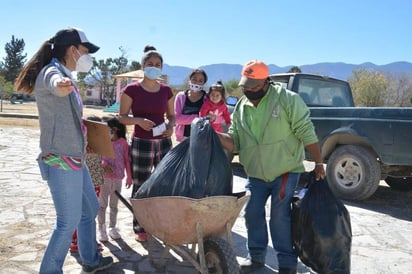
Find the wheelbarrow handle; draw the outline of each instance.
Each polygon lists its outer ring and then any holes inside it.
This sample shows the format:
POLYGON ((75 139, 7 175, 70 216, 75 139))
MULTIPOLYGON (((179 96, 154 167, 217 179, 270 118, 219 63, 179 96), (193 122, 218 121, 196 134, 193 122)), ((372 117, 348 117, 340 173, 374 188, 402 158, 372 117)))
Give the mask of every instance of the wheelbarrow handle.
POLYGON ((133 212, 133 208, 132 206, 127 200, 127 199, 122 196, 116 189, 115 192, 115 193, 123 204, 133 213, 135 212, 133 212))

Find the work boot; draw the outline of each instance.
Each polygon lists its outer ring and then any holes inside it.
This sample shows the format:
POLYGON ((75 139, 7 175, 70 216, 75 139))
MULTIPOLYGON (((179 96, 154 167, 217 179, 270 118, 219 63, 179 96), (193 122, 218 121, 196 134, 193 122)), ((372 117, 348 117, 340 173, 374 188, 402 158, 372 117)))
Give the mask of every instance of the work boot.
POLYGON ((279 268, 278 274, 296 274, 297 272, 296 268, 279 268))
POLYGON ((262 262, 255 261, 249 258, 247 258, 241 262, 239 263, 240 267, 244 274, 245 273, 250 273, 262 268, 266 265, 262 262))
POLYGON ((97 272, 98 271, 106 269, 110 267, 113 263, 113 258, 109 256, 107 257, 100 257, 99 263, 98 264, 93 266, 87 265, 83 265, 81 274, 93 274, 97 272))

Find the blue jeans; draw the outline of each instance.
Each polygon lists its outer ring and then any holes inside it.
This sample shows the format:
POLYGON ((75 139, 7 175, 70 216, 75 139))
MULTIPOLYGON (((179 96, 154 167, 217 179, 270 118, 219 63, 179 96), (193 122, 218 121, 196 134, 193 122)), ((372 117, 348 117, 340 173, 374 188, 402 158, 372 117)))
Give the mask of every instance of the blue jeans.
POLYGON ((256 178, 249 177, 245 188, 250 191, 251 196, 245 207, 245 218, 248 238, 247 241, 248 257, 255 261, 264 263, 267 250, 268 240, 268 235, 265 211, 265 206, 269 196, 271 196, 270 213, 269 227, 272 239, 273 246, 277 253, 279 267, 286 268, 296 268, 297 264, 297 254, 294 252, 291 231, 291 204, 295 189, 299 179, 300 173, 288 173, 287 182, 284 187, 284 196, 281 200, 279 196, 281 188, 283 176, 279 176, 269 183, 256 178))
POLYGON ((82 170, 76 171, 71 170, 69 171, 54 168, 39 160, 39 166, 43 179, 47 180, 56 211, 56 223, 40 266, 40 274, 63 273, 62 269, 72 238, 73 231, 77 228, 79 254, 83 264, 92 265, 98 264, 100 259, 96 244, 96 225, 95 220, 99 207, 98 200, 86 165, 82 170))

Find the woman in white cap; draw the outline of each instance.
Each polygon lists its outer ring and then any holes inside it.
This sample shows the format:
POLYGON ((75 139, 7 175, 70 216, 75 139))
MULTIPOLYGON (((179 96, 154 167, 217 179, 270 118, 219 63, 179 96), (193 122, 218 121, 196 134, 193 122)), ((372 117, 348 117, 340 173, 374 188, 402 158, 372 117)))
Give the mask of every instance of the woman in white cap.
POLYGON ((82 273, 92 273, 109 267, 113 262, 112 257, 102 257, 97 250, 96 239, 96 228, 95 218, 99 208, 99 204, 85 161, 87 130, 82 118, 82 102, 80 93, 71 74, 73 71, 88 72, 94 63, 89 53, 95 53, 99 48, 89 41, 82 30, 74 28, 60 30, 53 38, 44 42, 40 48, 24 67, 15 82, 16 89, 31 94, 35 91, 39 116, 40 132, 40 147, 41 151, 37 160, 39 165, 42 178, 47 180, 56 211, 56 224, 50 239, 40 267, 40 273, 61 273, 66 255, 70 245, 73 231, 77 228, 80 258, 82 263, 82 273))

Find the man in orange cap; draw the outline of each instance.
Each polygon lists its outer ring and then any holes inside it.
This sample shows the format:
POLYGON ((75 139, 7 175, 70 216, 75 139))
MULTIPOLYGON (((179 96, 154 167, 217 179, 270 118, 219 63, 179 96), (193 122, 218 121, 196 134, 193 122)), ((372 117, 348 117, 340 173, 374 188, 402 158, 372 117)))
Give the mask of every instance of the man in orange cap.
POLYGON ((218 133, 223 147, 229 151, 238 152, 240 162, 243 166, 248 177, 245 188, 250 192, 251 196, 245 208, 245 218, 248 237, 247 241, 248 257, 240 265, 245 274, 264 267, 268 240, 268 229, 265 216, 265 204, 271 195, 271 203, 269 229, 277 255, 280 274, 296 273, 297 261, 297 255, 293 248, 291 232, 291 204, 293 196, 300 174, 305 171, 303 163, 306 149, 315 161, 315 172, 317 180, 325 176, 318 139, 309 116, 309 109, 298 95, 282 87, 281 83, 275 83, 270 80, 268 67, 263 61, 253 60, 246 63, 242 70, 242 75, 239 85, 243 91, 244 95, 237 104, 232 115, 232 123, 227 134, 218 133))

